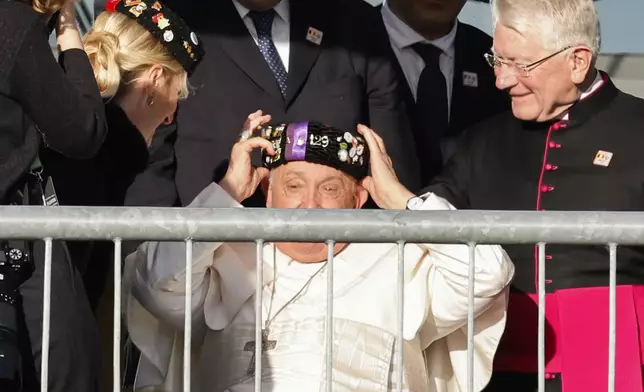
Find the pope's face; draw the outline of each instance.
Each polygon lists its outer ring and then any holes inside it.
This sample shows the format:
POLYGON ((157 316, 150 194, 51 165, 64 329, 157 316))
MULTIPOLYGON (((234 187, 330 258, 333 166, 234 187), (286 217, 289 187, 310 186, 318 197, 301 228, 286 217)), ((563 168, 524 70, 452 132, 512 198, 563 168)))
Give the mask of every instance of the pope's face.
MULTIPOLYGON (((367 200, 368 195, 365 189, 359 185, 355 179, 336 169, 323 165, 306 162, 291 162, 273 170, 267 196, 267 207, 274 208, 360 209, 367 200)), ((327 254, 326 245, 318 243, 281 243, 276 246, 284 253, 296 260, 302 262, 318 262, 326 259, 327 254)), ((346 244, 336 244, 335 253, 343 249, 346 244)))

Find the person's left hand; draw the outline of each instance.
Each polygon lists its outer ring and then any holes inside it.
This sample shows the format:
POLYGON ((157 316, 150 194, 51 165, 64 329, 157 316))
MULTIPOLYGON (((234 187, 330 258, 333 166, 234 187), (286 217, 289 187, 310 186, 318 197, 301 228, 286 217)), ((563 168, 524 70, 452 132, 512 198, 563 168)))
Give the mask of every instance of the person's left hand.
POLYGON ((371 175, 364 178, 361 184, 368 192, 377 205, 381 208, 386 209, 405 209, 409 199, 415 196, 400 183, 393 168, 391 160, 386 151, 384 143, 380 136, 376 134, 373 130, 363 125, 358 125, 357 131, 364 137, 369 148, 370 156, 370 167, 371 175))

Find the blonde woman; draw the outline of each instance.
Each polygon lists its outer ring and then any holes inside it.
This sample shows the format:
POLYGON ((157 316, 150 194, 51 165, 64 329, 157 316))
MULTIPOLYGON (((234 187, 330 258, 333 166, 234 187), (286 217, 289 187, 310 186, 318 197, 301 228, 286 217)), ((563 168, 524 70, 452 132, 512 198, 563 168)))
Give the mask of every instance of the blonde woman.
MULTIPOLYGON (((60 177, 64 176, 74 181, 73 193, 67 186, 59 189, 61 204, 102 205, 118 206, 123 204, 124 194, 136 174, 144 169, 148 159, 148 146, 156 129, 172 122, 178 101, 188 96, 188 77, 196 69, 204 54, 197 36, 178 15, 158 1, 145 0, 111 1, 107 2, 105 11, 98 15, 91 29, 83 39, 84 48, 88 55, 106 109, 109 133, 97 156, 88 162, 83 162, 83 170, 95 185, 89 188, 85 182, 79 190, 79 181, 68 170, 60 171, 60 177)), ((79 166, 75 160, 72 165, 79 166)))
MULTIPOLYGON (((74 205, 123 206, 126 191, 137 174, 145 170, 148 160, 148 146, 156 129, 173 121, 178 101, 188 96, 188 76, 192 74, 204 55, 199 38, 176 14, 160 2, 145 0, 129 1, 108 1, 103 12, 99 14, 83 41, 85 50, 88 54, 101 95, 105 102, 109 132, 104 144, 95 158, 81 162, 63 158, 57 154, 48 154, 48 162, 56 169, 61 204, 74 205)), ((112 249, 111 243, 72 243, 70 249, 73 259, 83 272, 87 292, 92 308, 96 308, 108 275, 112 249)))

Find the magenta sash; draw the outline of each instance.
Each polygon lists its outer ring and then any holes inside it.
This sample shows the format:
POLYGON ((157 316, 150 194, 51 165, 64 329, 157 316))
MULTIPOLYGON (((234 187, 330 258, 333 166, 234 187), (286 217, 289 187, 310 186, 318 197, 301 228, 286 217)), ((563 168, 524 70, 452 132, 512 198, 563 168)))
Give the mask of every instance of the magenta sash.
MULTIPOLYGON (((550 378, 552 374, 560 373, 563 392, 606 392, 608 383, 608 364, 609 292, 608 287, 592 287, 560 290, 555 293, 546 295, 546 377, 550 378)), ((642 380, 642 368, 644 356, 644 328, 640 329, 640 325, 644 326, 644 285, 631 286, 618 286, 616 300, 616 391, 644 392, 642 380)), ((509 303, 507 327, 496 355, 494 367, 495 371, 537 373, 538 296, 534 294, 511 294, 509 303)))

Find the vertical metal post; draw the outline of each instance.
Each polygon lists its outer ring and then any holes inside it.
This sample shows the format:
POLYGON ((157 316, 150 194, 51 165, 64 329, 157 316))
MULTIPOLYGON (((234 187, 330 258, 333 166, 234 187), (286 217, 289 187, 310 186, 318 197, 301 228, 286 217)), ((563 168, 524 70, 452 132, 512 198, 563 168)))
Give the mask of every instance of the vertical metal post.
POLYGON ((538 325, 538 392, 545 392, 545 317, 546 305, 545 282, 545 243, 539 243, 538 246, 538 325))
POLYGON ((397 244, 398 248, 398 260, 397 283, 397 321, 396 352, 396 362, 397 366, 396 379, 396 388, 397 392, 402 392, 404 377, 404 342, 403 338, 404 318, 404 293, 405 277, 404 254, 405 242, 400 240, 397 244))
POLYGON ((468 313, 467 336, 467 392, 474 392, 474 321, 475 277, 475 267, 476 243, 468 243, 469 250, 468 291, 468 313))
POLYGON ((52 238, 45 238, 44 282, 43 293, 43 310, 42 333, 41 367, 41 392, 47 392, 48 388, 48 372, 50 340, 50 327, 51 305, 51 284, 52 262, 52 238))
POLYGON ((192 239, 185 239, 185 259, 186 263, 185 282, 185 302, 184 325, 183 370, 183 388, 184 392, 191 392, 191 348, 192 326, 192 283, 193 251, 193 243, 192 239))
POLYGON ((263 272, 264 266, 263 257, 264 241, 260 239, 256 241, 256 283, 255 306, 255 316, 256 320, 255 333, 255 392, 261 392, 262 388, 262 355, 263 341, 262 336, 263 328, 262 324, 263 320, 263 272))
POLYGON ((615 367, 616 345, 616 283, 617 245, 612 242, 609 246, 609 311, 609 325, 608 376, 608 392, 615 392, 615 367))
POLYGON ((326 326, 326 390, 328 392, 333 392, 333 312, 334 288, 334 249, 335 241, 327 241, 328 252, 327 259, 327 302, 325 322, 326 326))
POLYGON ((121 272, 122 242, 120 238, 114 238, 114 292, 113 337, 113 392, 121 392, 121 308, 121 289, 122 283, 121 278, 122 270, 121 272))

